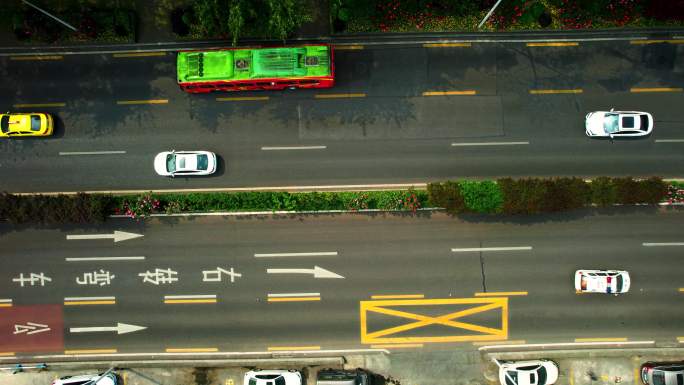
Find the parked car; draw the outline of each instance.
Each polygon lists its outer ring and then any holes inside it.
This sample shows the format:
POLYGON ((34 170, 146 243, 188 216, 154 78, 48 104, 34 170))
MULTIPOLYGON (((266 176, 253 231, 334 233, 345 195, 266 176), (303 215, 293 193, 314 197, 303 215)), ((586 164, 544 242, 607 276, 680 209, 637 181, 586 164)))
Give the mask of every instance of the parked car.
POLYGON ((250 371, 245 373, 243 385, 302 385, 302 377, 300 372, 292 370, 261 370, 257 371, 250 371))
POLYGON ((216 171, 217 161, 216 155, 212 152, 206 151, 177 151, 173 150, 159 153, 155 156, 154 163, 154 169, 159 175, 172 177, 177 176, 204 175, 208 175, 212 174, 216 171))
POLYGON ((612 109, 609 111, 597 111, 588 113, 585 118, 585 124, 586 134, 590 137, 637 137, 649 135, 652 131, 654 125, 654 121, 652 115, 646 112, 630 111, 615 111, 612 109))
POLYGON ((577 270, 575 273, 575 291, 582 293, 599 293, 612 294, 616 295, 629 292, 631 281, 628 271, 618 270, 577 270))
POLYGON ((501 385, 548 385, 553 384, 557 381, 559 371, 557 366, 553 361, 541 359, 543 360, 516 361, 504 362, 499 363, 499 379, 501 385))
POLYGON ((114 373, 110 372, 103 376, 104 373, 98 374, 94 374, 71 376, 65 376, 53 381, 52 385, 119 385, 123 384, 120 380, 119 376, 114 373))
POLYGON ((16 137, 39 136, 48 136, 52 134, 54 125, 53 118, 49 114, 43 113, 8 113, 4 114, 0 114, 0 137, 6 137, 11 138, 16 137))
POLYGON ((641 376, 642 382, 646 385, 680 385, 684 384, 684 362, 664 363, 647 362, 641 366, 641 376))

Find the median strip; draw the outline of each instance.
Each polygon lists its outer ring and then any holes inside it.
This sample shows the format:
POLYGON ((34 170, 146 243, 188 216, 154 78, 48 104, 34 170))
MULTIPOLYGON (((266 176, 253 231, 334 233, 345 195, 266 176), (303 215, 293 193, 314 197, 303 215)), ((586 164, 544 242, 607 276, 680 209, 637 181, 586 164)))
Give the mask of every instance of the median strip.
POLYGON ((450 91, 426 91, 421 94, 424 96, 446 96, 467 95, 475 95, 478 93, 474 90, 452 90, 450 91))
POLYGON ((534 95, 535 94, 578 94, 583 93, 583 89, 532 89, 534 90, 529 90, 529 93, 534 95))
POLYGON ((269 96, 253 96, 249 97, 217 97, 216 100, 221 102, 226 101, 265 101, 269 100, 269 96))
POLYGON ((53 103, 36 103, 18 104, 14 104, 13 107, 16 108, 23 108, 54 107, 64 107, 66 104, 62 102, 55 102, 53 103))
POLYGON ((635 93, 639 93, 658 92, 682 92, 683 88, 671 87, 656 87, 654 88, 632 88, 631 87, 630 92, 635 93))
POLYGON ((316 94, 314 97, 317 99, 323 99, 342 98, 362 98, 366 97, 366 93, 341 93, 339 94, 316 94))
POLYGON ((107 296, 103 297, 64 297, 64 306, 85 305, 112 305, 116 304, 116 300, 114 296, 107 296))
POLYGON ((150 104, 166 104, 169 102, 168 99, 153 99, 151 100, 132 100, 116 101, 117 105, 131 105, 150 104))
POLYGON ((217 295, 165 295, 163 303, 168 304, 195 304, 202 303, 200 304, 211 303, 217 303, 217 295))

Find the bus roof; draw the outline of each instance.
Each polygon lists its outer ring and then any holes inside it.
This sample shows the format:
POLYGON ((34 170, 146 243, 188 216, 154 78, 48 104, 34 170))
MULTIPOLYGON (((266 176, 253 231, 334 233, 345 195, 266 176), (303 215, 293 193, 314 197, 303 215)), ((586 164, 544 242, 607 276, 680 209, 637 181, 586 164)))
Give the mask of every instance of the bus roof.
POLYGON ((313 46, 249 49, 235 49, 179 52, 177 59, 177 78, 179 83, 190 82, 198 82, 242 80, 268 78, 319 77, 331 75, 330 48, 324 45, 311 45, 313 46))

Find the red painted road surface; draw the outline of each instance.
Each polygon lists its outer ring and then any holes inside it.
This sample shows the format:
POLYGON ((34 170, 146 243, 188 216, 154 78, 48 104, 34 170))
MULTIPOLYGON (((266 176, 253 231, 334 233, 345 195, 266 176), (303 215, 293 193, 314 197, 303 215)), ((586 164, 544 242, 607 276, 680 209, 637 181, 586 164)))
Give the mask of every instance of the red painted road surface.
POLYGON ((41 353, 63 352, 64 348, 63 310, 61 305, 54 305, 14 306, 0 309, 0 352, 11 352, 18 353, 22 352, 41 353))

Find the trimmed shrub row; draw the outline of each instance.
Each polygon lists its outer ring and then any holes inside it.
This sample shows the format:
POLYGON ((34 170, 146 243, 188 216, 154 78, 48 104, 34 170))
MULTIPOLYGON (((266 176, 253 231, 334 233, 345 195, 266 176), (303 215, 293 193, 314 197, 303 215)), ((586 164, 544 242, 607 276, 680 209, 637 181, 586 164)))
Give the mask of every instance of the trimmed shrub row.
POLYGON ((81 192, 73 196, 59 195, 55 196, 37 195, 14 195, 6 193, 0 193, 0 219, 4 219, 13 224, 32 223, 50 224, 73 223, 84 223, 103 222, 111 212, 112 197, 105 195, 89 195, 81 192))

